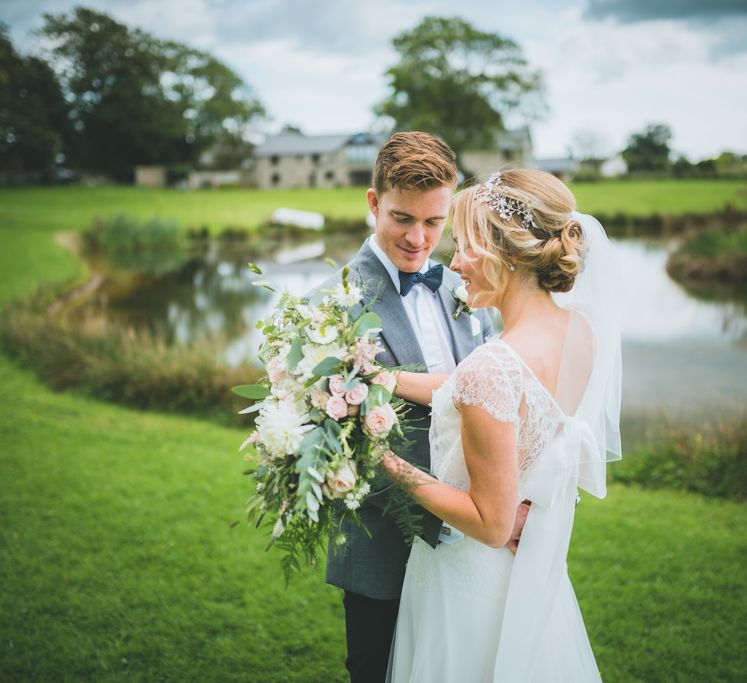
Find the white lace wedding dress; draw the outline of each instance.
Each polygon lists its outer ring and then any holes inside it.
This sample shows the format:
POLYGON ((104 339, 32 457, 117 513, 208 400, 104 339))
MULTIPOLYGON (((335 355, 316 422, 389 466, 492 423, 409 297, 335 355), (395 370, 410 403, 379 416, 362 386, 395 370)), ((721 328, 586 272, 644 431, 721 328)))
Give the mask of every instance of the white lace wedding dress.
POLYGON ((455 402, 480 406, 498 420, 515 423, 520 471, 518 503, 527 498, 533 501, 516 557, 506 548, 491 548, 469 537, 433 549, 418 538, 413 546, 407 568, 388 677, 394 683, 413 681, 428 683, 477 683, 492 681, 527 683, 601 681, 565 564, 574 513, 577 487, 600 476, 597 445, 586 421, 580 418, 591 371, 591 354, 584 352, 583 343, 593 341, 585 317, 571 312, 556 396, 552 396, 518 354, 501 338, 493 338, 465 359, 433 397, 431 440, 432 470, 439 480, 465 490, 470 486, 461 441, 461 421, 455 402))

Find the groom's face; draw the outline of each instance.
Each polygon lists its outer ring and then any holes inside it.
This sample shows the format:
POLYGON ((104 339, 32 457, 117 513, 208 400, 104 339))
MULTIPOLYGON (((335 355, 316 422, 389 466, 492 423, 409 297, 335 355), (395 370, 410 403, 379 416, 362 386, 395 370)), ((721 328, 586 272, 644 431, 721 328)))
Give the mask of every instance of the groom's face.
POLYGON ((437 245, 442 235, 448 211, 449 202, 455 189, 446 185, 425 191, 411 190, 393 188, 377 195, 374 189, 369 189, 367 195, 370 210, 376 219, 375 235, 378 244, 400 271, 407 272, 416 272, 420 270, 437 245))

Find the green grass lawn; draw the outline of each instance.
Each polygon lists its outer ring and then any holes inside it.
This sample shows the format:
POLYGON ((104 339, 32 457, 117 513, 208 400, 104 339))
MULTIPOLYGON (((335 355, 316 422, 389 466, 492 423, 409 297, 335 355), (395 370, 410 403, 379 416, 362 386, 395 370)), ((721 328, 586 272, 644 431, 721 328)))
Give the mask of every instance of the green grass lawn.
MULTIPOLYGON (((286 592, 276 554, 264 552, 265 538, 242 524, 232 529, 229 523, 241 518, 248 482, 240 475, 243 463, 236 450, 244 434, 197 420, 135 412, 70 393, 54 394, 36 381, 31 373, 0 356, 0 470, 4 488, 0 500, 0 681, 344 681, 344 616, 338 592, 324 584, 321 569, 298 576, 286 592)), ((615 484, 604 502, 585 497, 578 511, 569 567, 601 671, 606 682, 663 681, 742 681, 747 675, 747 649, 745 641, 747 573, 746 505, 670 491, 647 491, 615 484)), ((94 201, 83 206, 56 193, 57 213, 41 199, 47 191, 0 192, 0 304, 42 282, 80 276, 81 266, 53 243, 53 229, 87 226, 94 201)), ((223 199, 234 194, 217 192, 203 195, 223 199)), ((144 216, 152 209, 140 203, 144 216)))
MULTIPOLYGON (((189 191, 124 187, 75 187, 0 189, 0 226, 26 229, 31 226, 46 230, 74 230, 88 228, 94 216, 106 217, 119 213, 127 213, 139 218, 148 218, 155 215, 172 218, 189 227, 199 227, 206 225, 215 230, 229 226, 250 228, 266 220, 275 208, 286 207, 320 212, 333 217, 360 218, 366 216, 365 188, 345 188, 330 190, 245 190, 237 189, 189 191)), ((728 203, 747 207, 747 183, 740 181, 613 181, 573 185, 580 211, 609 215, 620 212, 632 215, 648 215, 652 213, 677 214, 688 212, 707 213, 721 208, 728 203)))

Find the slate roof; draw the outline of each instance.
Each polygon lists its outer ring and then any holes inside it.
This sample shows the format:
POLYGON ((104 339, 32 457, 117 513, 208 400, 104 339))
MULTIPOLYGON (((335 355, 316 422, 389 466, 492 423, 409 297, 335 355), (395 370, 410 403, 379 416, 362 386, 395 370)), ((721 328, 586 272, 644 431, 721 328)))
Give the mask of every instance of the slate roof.
POLYGON ((369 139, 372 144, 381 145, 387 137, 386 135, 351 134, 323 135, 306 135, 295 133, 283 133, 275 135, 269 135, 264 142, 257 146, 254 153, 256 157, 277 156, 300 154, 325 154, 334 153, 349 142, 358 139, 362 141, 369 139))
POLYGON ((578 167, 578 162, 572 158, 547 158, 545 159, 534 159, 534 164, 538 169, 546 171, 550 173, 572 173, 576 171, 578 167))

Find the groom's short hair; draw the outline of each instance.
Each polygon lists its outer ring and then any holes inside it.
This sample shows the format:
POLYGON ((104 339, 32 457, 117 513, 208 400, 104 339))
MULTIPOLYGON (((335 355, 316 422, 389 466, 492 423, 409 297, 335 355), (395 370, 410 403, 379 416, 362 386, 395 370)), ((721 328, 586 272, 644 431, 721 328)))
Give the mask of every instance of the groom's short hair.
POLYGON ((445 185, 455 187, 457 180, 456 155, 449 145, 437 137, 425 132, 412 131, 395 133, 384 143, 379 152, 374 166, 373 181, 375 192, 381 194, 393 188, 409 190, 427 191, 445 185))

